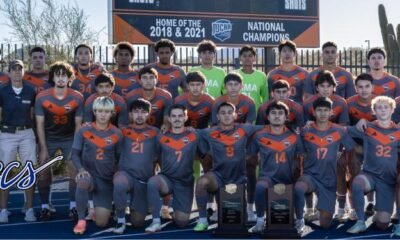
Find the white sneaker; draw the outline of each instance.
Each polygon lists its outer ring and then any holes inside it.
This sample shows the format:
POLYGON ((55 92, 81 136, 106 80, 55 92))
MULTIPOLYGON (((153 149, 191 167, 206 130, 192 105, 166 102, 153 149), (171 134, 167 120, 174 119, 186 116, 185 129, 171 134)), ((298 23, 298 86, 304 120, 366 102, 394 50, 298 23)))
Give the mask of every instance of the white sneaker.
POLYGON ((252 211, 247 211, 247 221, 250 222, 256 222, 257 218, 256 214, 252 211))
POLYGON ((260 234, 264 232, 265 227, 263 222, 258 222, 251 228, 251 232, 254 233, 260 234))
POLYGON ((312 222, 319 219, 319 211, 315 209, 307 209, 307 210, 304 215, 304 221, 307 222, 312 222))
POLYGON ((296 219, 295 223, 295 227, 298 233, 300 234, 304 231, 305 225, 305 220, 303 219, 296 219))
POLYGON ((34 209, 33 208, 29 208, 25 213, 25 218, 23 219, 27 222, 36 222, 37 220, 36 216, 35 215, 34 209))
POLYGON ((335 219, 340 223, 345 223, 349 218, 349 217, 348 213, 343 210, 341 212, 339 209, 338 214, 337 212, 334 216, 334 220, 335 219))
POLYGON ((347 230, 347 233, 354 234, 358 234, 363 232, 366 231, 367 227, 366 226, 365 221, 362 221, 358 220, 351 228, 347 230))
POLYGON ((218 211, 214 211, 210 218, 210 221, 217 222, 218 220, 218 211))
POLYGON ((7 209, 2 209, 0 213, 0 223, 8 223, 8 213, 7 209))
POLYGON ((50 212, 55 213, 56 212, 56 208, 54 207, 52 203, 49 203, 49 208, 50 212))
POLYGON ((85 216, 85 220, 94 221, 95 219, 95 212, 94 208, 89 208, 88 211, 88 213, 86 217, 85 216))
POLYGON ((145 230, 145 232, 149 232, 152 233, 157 232, 161 230, 161 224, 157 222, 155 222, 153 221, 145 230))
POLYGON ((348 215, 349 216, 349 220, 354 221, 356 221, 358 219, 356 211, 353 209, 351 209, 348 215))

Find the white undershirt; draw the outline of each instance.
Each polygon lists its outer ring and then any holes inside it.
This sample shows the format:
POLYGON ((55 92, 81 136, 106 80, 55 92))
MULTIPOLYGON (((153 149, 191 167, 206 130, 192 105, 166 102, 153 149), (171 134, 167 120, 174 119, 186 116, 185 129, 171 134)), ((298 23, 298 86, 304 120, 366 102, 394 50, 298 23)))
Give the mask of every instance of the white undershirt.
POLYGON ((20 88, 12 87, 15 93, 18 95, 21 93, 22 89, 22 87, 20 88))

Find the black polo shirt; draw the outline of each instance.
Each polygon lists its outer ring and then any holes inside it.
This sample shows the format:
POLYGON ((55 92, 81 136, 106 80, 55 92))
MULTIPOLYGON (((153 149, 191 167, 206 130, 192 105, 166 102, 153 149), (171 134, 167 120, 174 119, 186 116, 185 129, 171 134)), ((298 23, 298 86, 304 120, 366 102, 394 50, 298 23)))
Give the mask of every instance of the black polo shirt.
POLYGON ((36 92, 33 88, 29 86, 24 84, 21 92, 17 95, 14 91, 11 84, 9 84, 0 89, 0 107, 2 108, 1 125, 12 126, 26 126, 33 127, 33 120, 31 116, 31 108, 34 107, 35 99, 36 92))

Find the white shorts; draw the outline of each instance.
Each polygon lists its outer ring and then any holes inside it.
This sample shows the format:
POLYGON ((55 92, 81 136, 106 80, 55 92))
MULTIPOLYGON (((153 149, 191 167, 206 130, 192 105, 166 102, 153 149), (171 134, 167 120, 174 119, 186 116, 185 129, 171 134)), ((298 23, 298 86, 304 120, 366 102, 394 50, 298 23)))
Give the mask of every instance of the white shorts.
POLYGON ((11 162, 16 160, 17 153, 19 154, 19 158, 22 164, 24 164, 28 161, 32 161, 34 165, 37 163, 37 156, 35 135, 32 129, 26 129, 24 130, 17 131, 14 133, 6 133, 0 132, 0 161, 6 165, 11 162))

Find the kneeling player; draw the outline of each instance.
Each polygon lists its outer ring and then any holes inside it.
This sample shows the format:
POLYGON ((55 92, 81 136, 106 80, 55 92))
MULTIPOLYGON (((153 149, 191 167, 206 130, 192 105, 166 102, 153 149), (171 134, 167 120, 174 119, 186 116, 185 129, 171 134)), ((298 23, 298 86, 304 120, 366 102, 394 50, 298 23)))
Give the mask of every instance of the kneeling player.
POLYGON ((85 211, 89 197, 89 192, 93 193, 93 198, 95 209, 95 221, 97 226, 101 227, 105 227, 108 223, 112 207, 113 180, 114 171, 117 161, 122 140, 122 132, 114 126, 110 124, 110 120, 113 114, 114 108, 114 103, 112 99, 108 97, 99 97, 94 101, 93 110, 96 121, 85 125, 75 134, 73 146, 72 159, 75 166, 78 171, 76 178, 77 185, 76 194, 78 218, 79 219, 73 230, 75 234, 83 234, 86 229, 85 211))

